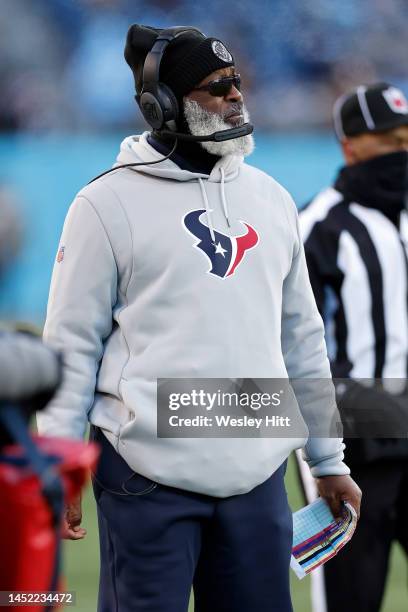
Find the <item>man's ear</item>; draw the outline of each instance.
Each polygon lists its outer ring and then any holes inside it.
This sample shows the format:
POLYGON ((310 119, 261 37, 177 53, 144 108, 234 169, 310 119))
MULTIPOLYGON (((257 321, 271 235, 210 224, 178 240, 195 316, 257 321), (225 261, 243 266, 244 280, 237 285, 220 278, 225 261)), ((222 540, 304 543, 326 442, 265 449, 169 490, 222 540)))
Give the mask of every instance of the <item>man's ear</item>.
POLYGON ((355 149, 353 140, 348 138, 343 138, 340 142, 343 153, 343 155, 347 165, 350 165, 355 163, 358 161, 355 149))

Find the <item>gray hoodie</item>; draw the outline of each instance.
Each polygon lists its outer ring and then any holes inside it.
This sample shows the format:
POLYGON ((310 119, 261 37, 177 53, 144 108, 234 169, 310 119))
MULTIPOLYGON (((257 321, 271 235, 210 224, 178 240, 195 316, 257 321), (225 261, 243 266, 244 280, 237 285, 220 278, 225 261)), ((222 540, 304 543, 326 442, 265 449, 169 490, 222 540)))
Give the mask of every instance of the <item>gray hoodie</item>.
MULTIPOLYGON (((323 326, 310 285, 298 225, 296 208, 288 193, 269 176, 233 155, 219 159, 210 175, 192 173, 167 160, 154 165, 118 170, 81 189, 67 213, 52 279, 44 336, 47 343, 64 353, 65 374, 62 387, 45 412, 37 415, 40 434, 83 438, 88 420, 103 429, 104 433, 131 468, 158 483, 220 497, 247 492, 268 478, 294 449, 306 446, 305 456, 315 476, 350 473, 342 461, 344 445, 340 439, 274 438, 157 438, 156 432, 156 378, 330 378, 323 326)), ((147 143, 147 133, 124 139, 117 164, 158 160, 162 155, 147 143)), ((336 408, 332 394, 317 388, 315 394, 297 397, 305 421, 315 418, 315 406, 321 406, 319 419, 330 423, 336 408)))

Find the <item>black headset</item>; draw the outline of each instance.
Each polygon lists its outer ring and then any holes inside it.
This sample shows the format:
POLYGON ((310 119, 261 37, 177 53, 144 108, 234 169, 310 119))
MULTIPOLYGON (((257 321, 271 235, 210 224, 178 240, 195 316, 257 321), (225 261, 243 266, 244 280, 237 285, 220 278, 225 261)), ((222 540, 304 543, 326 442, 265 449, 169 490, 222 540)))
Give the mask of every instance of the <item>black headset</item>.
POLYGON ((143 83, 142 90, 140 95, 135 96, 136 100, 145 119, 153 129, 160 131, 164 129, 172 131, 176 131, 179 114, 178 102, 172 90, 167 85, 160 81, 160 66, 164 53, 170 42, 187 32, 195 32, 202 34, 200 30, 196 28, 188 26, 177 26, 163 30, 156 39, 152 48, 146 57, 143 69, 143 83))

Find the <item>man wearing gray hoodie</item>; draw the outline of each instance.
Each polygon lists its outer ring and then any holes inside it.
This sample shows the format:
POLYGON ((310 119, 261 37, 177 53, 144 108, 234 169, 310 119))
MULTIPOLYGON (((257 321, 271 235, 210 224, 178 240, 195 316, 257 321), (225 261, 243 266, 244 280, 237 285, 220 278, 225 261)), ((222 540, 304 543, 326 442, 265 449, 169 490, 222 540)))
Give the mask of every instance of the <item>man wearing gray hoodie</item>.
MULTIPOLYGON (((252 132, 231 53, 222 42, 191 28, 159 30, 134 24, 128 33, 124 55, 135 76, 136 100, 153 130, 124 140, 114 169, 80 191, 67 214, 53 274, 44 335, 47 342, 64 353, 65 376, 60 392, 38 420, 40 433, 83 438, 89 420, 92 438, 102 445, 101 461, 93 480, 98 512, 101 552, 101 566, 98 611, 186 612, 193 583, 197 612, 287 612, 291 610, 288 573, 293 529, 283 481, 287 457, 293 449, 305 446, 305 457, 322 493, 336 515, 345 499, 359 511, 360 492, 343 461, 343 444, 340 438, 157 437, 157 379, 220 378, 331 379, 322 323, 309 282, 295 206, 288 193, 272 178, 242 161, 253 150, 252 132)), ((316 420, 315 407, 322 406, 318 418, 328 430, 337 410, 328 385, 317 385, 298 395, 299 411, 307 425, 316 420)), ((66 538, 84 538, 79 502, 66 509, 66 538)))

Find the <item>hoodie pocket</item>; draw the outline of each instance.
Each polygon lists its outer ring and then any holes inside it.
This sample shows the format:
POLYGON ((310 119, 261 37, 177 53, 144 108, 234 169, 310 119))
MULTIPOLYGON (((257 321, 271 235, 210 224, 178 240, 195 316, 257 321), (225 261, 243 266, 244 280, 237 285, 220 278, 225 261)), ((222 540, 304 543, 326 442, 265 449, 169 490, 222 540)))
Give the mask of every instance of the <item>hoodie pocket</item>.
POLYGON ((114 448, 99 428, 92 426, 91 431, 90 440, 99 444, 101 452, 99 461, 95 471, 92 475, 94 481, 102 490, 115 495, 122 496, 143 496, 149 494, 157 487, 157 483, 132 470, 126 462, 114 448))
POLYGON ((97 473, 93 473, 92 477, 95 483, 99 486, 102 491, 118 496, 128 497, 131 496, 143 496, 147 495, 157 488, 158 484, 144 477, 134 471, 129 477, 123 480, 119 480, 111 483, 109 487, 106 481, 102 481, 100 477, 97 473))

